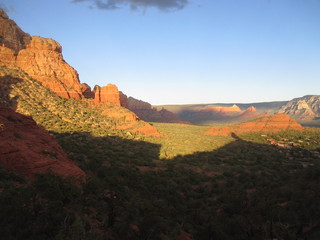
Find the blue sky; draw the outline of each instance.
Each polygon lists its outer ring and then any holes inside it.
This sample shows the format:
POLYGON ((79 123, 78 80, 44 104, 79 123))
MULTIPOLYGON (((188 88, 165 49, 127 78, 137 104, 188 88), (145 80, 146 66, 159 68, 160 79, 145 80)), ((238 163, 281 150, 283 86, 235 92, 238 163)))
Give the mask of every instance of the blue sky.
POLYGON ((127 95, 155 104, 214 103, 220 102, 231 103, 243 103, 287 100, 309 94, 320 94, 320 0, 75 0, 0 0, 0 6, 6 9, 10 18, 14 20, 24 31, 30 34, 54 39, 62 45, 64 59, 79 72, 81 82, 85 82, 92 87, 96 84, 102 86, 112 82, 127 95))

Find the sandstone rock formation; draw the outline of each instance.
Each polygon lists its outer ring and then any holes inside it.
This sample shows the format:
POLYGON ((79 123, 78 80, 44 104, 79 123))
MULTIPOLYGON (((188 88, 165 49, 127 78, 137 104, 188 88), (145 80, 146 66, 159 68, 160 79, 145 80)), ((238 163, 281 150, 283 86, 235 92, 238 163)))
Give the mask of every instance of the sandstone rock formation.
POLYGON ((116 106, 120 106, 120 94, 116 85, 112 84, 108 84, 107 86, 101 87, 97 85, 94 88, 94 101, 96 104, 105 103, 111 103, 115 105, 116 106))
POLYGON ((80 179, 85 177, 85 173, 73 162, 69 159, 66 154, 62 149, 53 136, 35 123, 32 118, 15 112, 11 109, 3 107, 0 107, 0 164, 8 170, 13 171, 28 177, 32 177, 37 173, 45 173, 50 171, 54 174, 64 177, 74 177, 80 179))
POLYGON ((296 119, 300 121, 304 121, 313 120, 320 117, 320 95, 308 95, 310 96, 305 96, 301 98, 297 98, 290 101, 279 110, 279 113, 282 113, 287 114, 296 119))
POLYGON ((21 30, 14 21, 10 20, 4 11, 0 9, 0 63, 9 66, 19 67, 33 78, 41 82, 45 86, 60 96, 68 99, 71 98, 81 99, 83 96, 81 91, 81 87, 78 74, 71 66, 64 61, 62 54, 62 48, 59 43, 51 39, 34 36, 32 37, 21 30))
POLYGON ((302 126, 289 116, 285 114, 277 114, 273 115, 270 115, 246 122, 223 127, 213 127, 204 133, 210 135, 231 136, 234 132, 234 134, 239 135, 250 132, 264 132, 262 133, 278 132, 288 130, 295 130, 299 131, 304 130, 302 126))

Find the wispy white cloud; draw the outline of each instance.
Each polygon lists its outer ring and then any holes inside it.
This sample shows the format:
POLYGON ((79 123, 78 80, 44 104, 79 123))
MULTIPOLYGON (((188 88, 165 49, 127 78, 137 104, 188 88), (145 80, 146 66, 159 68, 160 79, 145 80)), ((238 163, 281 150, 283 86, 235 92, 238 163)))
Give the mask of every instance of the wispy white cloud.
POLYGON ((121 8, 125 6, 129 6, 132 9, 147 8, 152 7, 157 8, 163 11, 181 10, 182 9, 187 6, 188 2, 188 0, 73 0, 70 2, 74 3, 87 2, 91 3, 91 7, 93 7, 104 10, 112 10, 121 8))

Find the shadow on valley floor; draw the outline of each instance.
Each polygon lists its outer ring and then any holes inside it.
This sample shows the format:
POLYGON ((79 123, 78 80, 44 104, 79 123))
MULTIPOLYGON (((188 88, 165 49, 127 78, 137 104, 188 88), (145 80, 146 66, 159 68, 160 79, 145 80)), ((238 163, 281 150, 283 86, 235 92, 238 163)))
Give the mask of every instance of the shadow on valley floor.
POLYGON ((177 239, 182 234, 190 237, 185 239, 320 239, 320 234, 320 177, 319 158, 306 149, 294 147, 288 149, 246 141, 236 136, 234 141, 212 152, 201 152, 184 156, 178 156, 171 160, 159 160, 160 145, 114 137, 95 137, 88 133, 56 134, 57 138, 70 157, 80 165, 89 175, 85 188, 88 192, 86 197, 91 199, 91 209, 83 221, 89 221, 90 228, 105 237, 112 239, 177 239), (92 223, 93 218, 96 222, 92 223))

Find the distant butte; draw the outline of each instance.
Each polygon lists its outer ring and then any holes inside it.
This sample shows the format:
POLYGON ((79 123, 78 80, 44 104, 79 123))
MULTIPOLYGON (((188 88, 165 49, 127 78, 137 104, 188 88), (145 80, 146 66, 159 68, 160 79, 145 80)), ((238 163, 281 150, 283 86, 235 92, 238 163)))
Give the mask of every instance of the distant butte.
POLYGON ((234 134, 240 135, 244 133, 256 132, 271 133, 279 132, 287 130, 295 130, 302 131, 303 127, 293 119, 289 116, 285 114, 277 114, 273 115, 269 115, 246 122, 239 124, 235 124, 223 127, 212 127, 204 133, 208 135, 231 136, 234 134))

